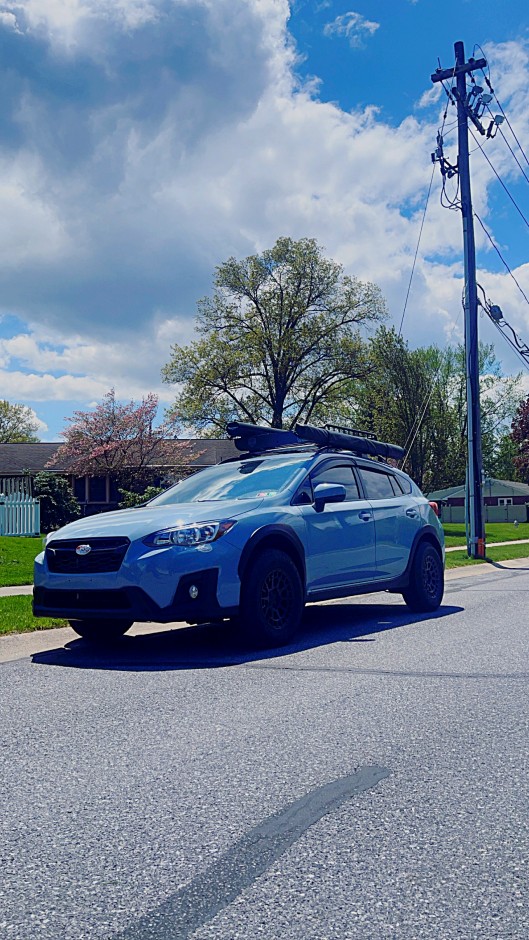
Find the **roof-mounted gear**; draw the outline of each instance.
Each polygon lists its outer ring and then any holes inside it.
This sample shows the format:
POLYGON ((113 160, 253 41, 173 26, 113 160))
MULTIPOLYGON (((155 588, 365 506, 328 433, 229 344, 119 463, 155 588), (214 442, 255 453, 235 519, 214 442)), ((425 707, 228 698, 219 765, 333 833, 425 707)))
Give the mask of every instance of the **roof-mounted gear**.
POLYGON ((333 424, 327 428, 319 428, 309 425, 296 424, 294 431, 269 428, 242 422, 235 421, 229 423, 226 428, 229 437, 233 439, 238 451, 254 454, 281 448, 312 445, 321 448, 343 449, 356 454, 398 461, 404 457, 406 451, 400 446, 376 440, 373 435, 356 430, 351 434, 348 429, 335 430, 333 424))

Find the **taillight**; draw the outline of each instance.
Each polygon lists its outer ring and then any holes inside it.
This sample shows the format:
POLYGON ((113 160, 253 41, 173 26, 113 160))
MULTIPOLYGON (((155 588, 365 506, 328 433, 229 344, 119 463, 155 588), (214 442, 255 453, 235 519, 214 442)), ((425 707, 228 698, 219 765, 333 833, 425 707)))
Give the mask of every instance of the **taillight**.
POLYGON ((437 517, 439 517, 439 508, 438 504, 434 501, 429 501, 430 506, 433 510, 437 517))

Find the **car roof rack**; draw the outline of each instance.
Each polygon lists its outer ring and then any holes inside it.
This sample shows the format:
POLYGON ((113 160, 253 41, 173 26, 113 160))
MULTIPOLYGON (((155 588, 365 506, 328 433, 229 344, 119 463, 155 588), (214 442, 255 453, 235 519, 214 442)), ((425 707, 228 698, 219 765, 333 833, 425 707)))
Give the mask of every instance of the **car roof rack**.
POLYGON ((320 448, 330 448, 346 450, 356 454, 398 461, 404 457, 405 451, 401 446, 379 441, 372 434, 349 429, 342 429, 340 425, 320 428, 309 425, 296 424, 294 431, 264 427, 244 422, 234 421, 225 426, 228 436, 233 439, 236 447, 239 451, 251 454, 258 454, 273 450, 311 445, 320 448), (333 429, 340 426, 340 430, 333 429))

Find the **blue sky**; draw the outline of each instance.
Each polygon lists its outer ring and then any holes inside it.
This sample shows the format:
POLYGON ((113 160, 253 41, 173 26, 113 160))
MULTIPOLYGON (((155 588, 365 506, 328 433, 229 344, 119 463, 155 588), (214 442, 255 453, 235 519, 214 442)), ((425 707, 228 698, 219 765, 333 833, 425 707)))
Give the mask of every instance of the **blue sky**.
MULTIPOLYGON (((160 382, 160 369, 169 358, 171 344, 191 340, 197 300, 209 292, 215 264, 270 247, 280 235, 315 237, 350 274, 379 284, 387 300, 391 323, 400 322, 431 171, 430 157, 445 101, 429 80, 440 59, 444 68, 452 65, 454 41, 463 40, 469 57, 477 44, 485 50, 494 87, 525 151, 529 155, 529 16, 522 0, 505 3, 420 0, 368 0, 362 3, 313 0, 0 0, 0 68, 3 92, 0 113, 0 397, 30 405, 37 415, 43 440, 57 440, 66 417, 97 402, 112 385, 120 397, 137 399, 154 390, 168 404, 174 391, 160 382)), ((440 174, 436 171, 403 331, 412 344, 456 342, 461 339, 461 217, 440 207, 440 174)), ((501 187, 480 150, 471 156, 474 204, 525 291, 529 296, 528 228, 501 187)), ((520 333, 529 342, 529 307, 481 231, 477 233, 479 280, 520 333)), ((500 137, 483 147, 525 216, 529 218, 529 186, 500 137)), ((486 320, 481 322, 482 339, 494 341, 506 372, 517 370, 517 362, 486 320)), ((453 108, 446 121, 446 155, 456 159, 453 108)))

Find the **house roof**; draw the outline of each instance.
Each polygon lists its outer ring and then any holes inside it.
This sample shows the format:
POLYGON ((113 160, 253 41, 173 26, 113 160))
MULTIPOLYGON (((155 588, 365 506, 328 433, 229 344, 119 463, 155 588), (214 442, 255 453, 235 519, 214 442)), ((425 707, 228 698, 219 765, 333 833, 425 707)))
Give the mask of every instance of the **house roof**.
MULTIPOLYGON (((63 461, 50 468, 46 466, 60 446, 60 442, 44 443, 0 443, 0 475, 5 477, 22 474, 27 470, 34 473, 47 469, 51 469, 60 472, 68 472, 68 461, 63 461)), ((226 439, 191 439, 183 443, 189 443, 189 465, 198 469, 216 464, 229 457, 236 456, 237 452, 233 441, 226 439)), ((188 461, 180 459, 173 464, 166 458, 159 460, 154 459, 150 465, 157 467, 172 467, 188 461)))
MULTIPOLYGON (((53 456, 60 445, 57 443, 4 443, 0 444, 0 476, 7 476, 21 474, 25 471, 38 472, 46 469, 46 464, 53 456)), ((55 469, 64 471, 65 467, 59 465, 55 469)))
MULTIPOLYGON (((529 485, 513 481, 500 480, 495 478, 487 477, 484 482, 483 487, 483 497, 506 497, 523 496, 529 499, 529 485)), ((465 484, 461 484, 453 487, 436 491, 428 494, 428 499, 439 501, 454 498, 464 498, 465 494, 465 484)))

